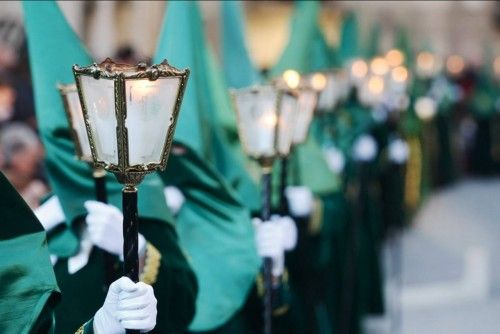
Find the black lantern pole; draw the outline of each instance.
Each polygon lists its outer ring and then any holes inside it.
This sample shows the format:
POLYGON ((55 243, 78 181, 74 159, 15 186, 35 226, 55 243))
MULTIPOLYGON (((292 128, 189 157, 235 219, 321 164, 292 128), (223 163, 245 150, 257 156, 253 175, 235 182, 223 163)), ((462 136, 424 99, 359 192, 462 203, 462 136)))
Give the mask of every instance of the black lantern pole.
MULTIPOLYGON (((293 124, 296 116, 297 102, 297 97, 293 92, 278 88, 272 85, 264 85, 240 89, 232 92, 233 100, 237 114, 239 135, 245 151, 248 156, 254 159, 259 163, 262 173, 262 204, 261 219, 265 222, 269 221, 271 216, 272 174, 272 169, 275 159, 285 156, 289 153, 292 138, 293 124)), ((272 334, 273 282, 273 276, 272 272, 273 262, 271 258, 265 257, 263 263, 264 296, 263 301, 264 314, 263 318, 264 322, 263 334, 272 334)))
MULTIPOLYGON (((272 258, 266 256, 263 260, 264 297, 264 334, 272 334, 272 283, 273 279, 272 270, 273 263, 272 258)), ((272 175, 272 161, 271 164, 267 166, 263 166, 262 179, 262 206, 261 219, 265 222, 270 220, 271 215, 272 175)))
POLYGON ((289 209, 288 202, 286 197, 285 192, 287 185, 288 175, 288 171, 289 165, 288 167, 289 157, 287 156, 280 159, 280 190, 279 188, 280 193, 280 206, 279 210, 281 215, 288 215, 289 213, 289 209))
POLYGON ((289 215, 289 210, 288 203, 285 192, 288 182, 289 160, 294 148, 306 141, 313 115, 318 103, 320 95, 327 85, 327 76, 323 73, 318 72, 309 74, 302 76, 296 71, 292 70, 288 70, 283 73, 281 78, 274 82, 279 87, 284 87, 294 91, 298 97, 297 104, 297 115, 292 128, 292 140, 289 154, 280 156, 280 205, 279 210, 282 215, 289 215))
POLYGON ((137 206, 138 200, 137 188, 134 186, 125 186, 122 191, 123 217, 123 232, 124 242, 123 246, 124 250, 124 274, 136 283, 139 279, 138 236, 138 228, 139 224, 138 217, 138 210, 137 206))
POLYGON ((105 170, 101 169, 97 169, 93 171, 93 176, 95 191, 96 200, 102 203, 108 204, 106 186, 106 174, 105 170))

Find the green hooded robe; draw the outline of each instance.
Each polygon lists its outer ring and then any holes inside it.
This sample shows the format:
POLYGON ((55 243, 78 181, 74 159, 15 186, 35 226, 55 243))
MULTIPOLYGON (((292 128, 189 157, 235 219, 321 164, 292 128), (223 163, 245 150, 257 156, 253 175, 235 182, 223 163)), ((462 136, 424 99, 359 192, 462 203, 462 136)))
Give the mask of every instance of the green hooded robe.
MULTIPOLYGON (((49 243, 53 245, 51 252, 60 257, 54 269, 61 289, 65 297, 56 312, 56 333, 68 333, 84 320, 90 318, 103 303, 106 293, 104 286, 104 266, 103 251, 95 247, 92 251, 87 266, 70 276, 67 270, 67 258, 78 252, 81 227, 86 212, 83 206, 84 201, 94 199, 94 187, 91 176, 91 170, 86 164, 74 159, 74 146, 70 138, 68 126, 61 99, 56 89, 57 83, 71 83, 74 79, 71 69, 72 64, 88 65, 91 59, 67 23, 55 2, 49 1, 23 2, 30 57, 30 61, 35 91, 36 111, 40 133, 46 152, 46 164, 50 185, 60 200, 67 220, 66 223, 49 234, 49 243), (81 291, 87 292, 84 296, 81 291)), ((165 202, 163 192, 163 183, 157 174, 149 174, 139 187, 139 199, 140 231, 152 246, 160 252, 159 269, 153 284, 158 302, 158 319, 157 326, 151 333, 179 332, 186 329, 194 315, 197 288, 196 279, 183 253, 179 247, 171 216, 165 202)), ((111 174, 107 176, 107 188, 109 203, 121 208, 121 186, 111 174)))

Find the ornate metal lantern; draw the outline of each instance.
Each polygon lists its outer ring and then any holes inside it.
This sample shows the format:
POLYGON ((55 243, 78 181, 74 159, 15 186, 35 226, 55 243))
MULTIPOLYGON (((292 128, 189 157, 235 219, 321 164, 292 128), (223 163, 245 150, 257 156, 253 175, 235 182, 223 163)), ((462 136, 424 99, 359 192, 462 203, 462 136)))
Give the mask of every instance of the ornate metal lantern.
POLYGON ((142 63, 135 65, 117 64, 108 58, 104 62, 86 67, 73 66, 73 70, 82 108, 93 160, 96 166, 101 166, 107 170, 113 172, 122 184, 137 185, 146 173, 165 168, 171 145, 181 102, 190 70, 179 70, 169 65, 167 61, 149 67, 142 63))

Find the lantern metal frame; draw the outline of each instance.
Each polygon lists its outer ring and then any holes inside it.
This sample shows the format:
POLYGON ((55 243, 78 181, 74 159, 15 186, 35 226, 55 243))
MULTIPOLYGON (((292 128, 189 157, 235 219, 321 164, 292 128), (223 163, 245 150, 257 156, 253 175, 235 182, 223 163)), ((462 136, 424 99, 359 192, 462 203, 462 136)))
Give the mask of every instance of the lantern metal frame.
POLYGON ((73 115, 71 114, 70 107, 69 99, 68 95, 72 93, 78 93, 77 89, 76 84, 72 83, 70 84, 58 84, 57 87, 62 99, 64 108, 63 108, 67 118, 69 124, 71 137, 75 145, 75 154, 77 159, 88 163, 93 165, 93 160, 85 158, 83 153, 82 144, 76 130, 73 126, 73 115))
MULTIPOLYGON (((314 104, 314 106, 311 112, 309 120, 307 126, 306 133, 303 139, 299 141, 294 142, 294 138, 292 138, 292 144, 291 149, 296 146, 304 143, 307 139, 309 135, 311 124, 317 109, 318 104, 320 95, 321 92, 311 87, 307 86, 300 87, 300 85, 298 89, 298 94, 303 93, 301 92, 315 93, 315 97, 316 97, 314 104)), ((293 131, 297 131, 295 127, 293 131)), ((299 109, 298 113, 302 112, 299 109)), ((300 95, 298 98, 300 99, 300 95)))
POLYGON ((133 65, 116 63, 108 58, 99 64, 95 63, 87 67, 73 66, 73 71, 82 109, 94 163, 96 167, 101 167, 115 174, 119 182, 126 185, 134 186, 141 182, 147 173, 165 169, 172 145, 174 133, 181 105, 190 71, 186 69, 181 70, 171 66, 165 59, 159 64, 148 66, 144 63, 133 65), (127 115, 126 88, 125 81, 147 79, 154 81, 161 77, 177 77, 181 80, 172 115, 172 122, 169 127, 159 163, 154 162, 133 165, 129 165, 129 148, 127 128, 125 124, 127 115), (97 79, 113 80, 114 86, 114 108, 117 124, 116 131, 118 164, 106 162, 98 159, 95 141, 90 122, 83 89, 80 80, 83 75, 97 79))

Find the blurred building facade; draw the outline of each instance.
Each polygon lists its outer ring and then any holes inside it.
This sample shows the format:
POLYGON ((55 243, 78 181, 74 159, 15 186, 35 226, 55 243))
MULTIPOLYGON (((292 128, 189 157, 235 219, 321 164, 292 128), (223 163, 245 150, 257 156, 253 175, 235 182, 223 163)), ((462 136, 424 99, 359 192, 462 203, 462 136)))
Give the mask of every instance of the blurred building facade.
MULTIPOLYGON (((400 1, 396 2, 374 1, 323 1, 322 21, 329 42, 335 44, 337 40, 339 23, 342 13, 355 10, 359 19, 362 35, 366 41, 371 30, 377 22, 382 32, 381 45, 382 49, 390 49, 395 31, 403 26, 412 38, 412 45, 417 48, 430 47, 436 52, 444 55, 459 53, 474 63, 480 62, 485 45, 491 47, 494 52, 500 52, 499 1, 400 1)), ((98 60, 110 55, 115 55, 119 49, 128 47, 138 52, 138 56, 142 58, 150 56, 154 51, 159 30, 161 25, 163 9, 169 2, 157 1, 58 1, 70 23, 98 60)), ((263 67, 278 58, 288 37, 293 1, 245 1, 250 49, 257 63, 263 67), (265 31, 266 39, 262 38, 265 31)), ((217 46, 219 5, 217 1, 200 1, 209 38, 217 46)), ((22 18, 19 1, 5 1, 1 3, 0 21, 11 20, 21 23, 22 18)))

